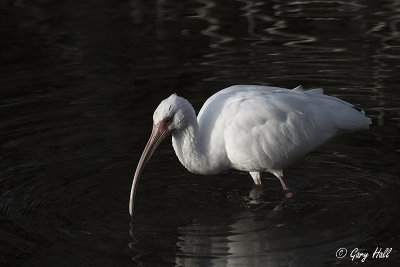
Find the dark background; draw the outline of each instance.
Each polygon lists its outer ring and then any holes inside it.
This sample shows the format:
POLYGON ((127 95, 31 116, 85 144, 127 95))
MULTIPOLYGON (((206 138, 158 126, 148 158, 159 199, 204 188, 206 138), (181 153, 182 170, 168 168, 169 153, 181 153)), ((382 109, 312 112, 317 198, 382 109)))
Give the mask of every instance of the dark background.
POLYGON ((303 266, 341 264, 354 264, 349 256, 338 260, 334 254, 341 247, 372 253, 376 247, 394 248, 388 259, 369 259, 363 265, 384 264, 391 267, 399 263, 400 227, 399 111, 400 5, 399 1, 310 1, 213 1, 143 0, 121 1, 26 1, 0 0, 0 265, 43 266, 213 266, 303 266), (197 111, 208 97, 219 90, 234 84, 257 84, 293 88, 301 84, 307 89, 322 87, 327 93, 362 107, 373 121, 372 129, 342 136, 318 149, 286 171, 287 183, 296 191, 293 199, 285 200, 278 180, 268 174, 263 181, 264 193, 254 202, 251 177, 247 174, 234 171, 214 176, 201 176, 188 173, 175 157, 169 140, 160 146, 145 170, 138 189, 135 220, 131 220, 128 213, 128 202, 133 173, 151 130, 153 112, 160 101, 175 92, 189 100, 197 111))

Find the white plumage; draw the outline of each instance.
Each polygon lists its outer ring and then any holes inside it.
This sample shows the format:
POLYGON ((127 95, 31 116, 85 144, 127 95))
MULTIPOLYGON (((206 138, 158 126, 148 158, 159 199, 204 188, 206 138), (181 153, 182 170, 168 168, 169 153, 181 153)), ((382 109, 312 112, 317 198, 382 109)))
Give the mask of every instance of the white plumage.
POLYGON ((219 91, 208 99, 201 109, 196 120, 195 111, 187 100, 174 94, 160 103, 153 116, 154 125, 152 134, 139 162, 135 175, 131 193, 130 210, 131 216, 133 212, 133 199, 137 182, 142 170, 159 143, 168 135, 172 133, 172 141, 174 149, 181 163, 191 172, 202 174, 211 174, 220 172, 231 168, 249 172, 253 178, 256 184, 261 184, 260 172, 271 172, 280 179, 283 188, 287 189, 283 179, 283 169, 308 153, 328 140, 341 133, 356 130, 367 129, 371 123, 370 118, 366 117, 364 111, 346 102, 334 97, 324 95, 322 89, 314 89, 306 91, 300 86, 292 90, 275 87, 248 85, 235 85, 219 91))

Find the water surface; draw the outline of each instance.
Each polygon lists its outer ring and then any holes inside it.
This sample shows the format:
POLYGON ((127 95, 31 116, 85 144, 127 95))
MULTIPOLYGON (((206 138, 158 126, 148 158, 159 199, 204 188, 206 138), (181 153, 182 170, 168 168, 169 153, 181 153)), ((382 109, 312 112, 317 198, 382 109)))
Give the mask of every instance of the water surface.
POLYGON ((335 255, 339 247, 373 252, 376 247, 394 248, 388 259, 366 259, 365 265, 385 264, 391 267, 399 263, 400 230, 399 110, 400 7, 398 1, 174 1, 44 1, 4 0, 0 2, 0 144, 0 265, 45 266, 309 266, 354 264, 349 256, 339 259, 335 255), (175 92, 191 101, 197 112, 210 94, 234 84, 257 84, 293 88, 301 84, 306 88, 324 88, 325 92, 362 107, 373 121, 372 129, 342 136, 327 144, 286 170, 286 181, 294 191, 294 197, 285 199, 278 180, 268 174, 263 180, 263 190, 254 190, 249 174, 233 171, 213 176, 200 176, 189 173, 180 165, 168 141, 161 145, 146 168, 139 184, 135 206, 136 216, 132 221, 128 213, 129 192, 135 168, 151 130, 153 111, 160 101, 175 92))

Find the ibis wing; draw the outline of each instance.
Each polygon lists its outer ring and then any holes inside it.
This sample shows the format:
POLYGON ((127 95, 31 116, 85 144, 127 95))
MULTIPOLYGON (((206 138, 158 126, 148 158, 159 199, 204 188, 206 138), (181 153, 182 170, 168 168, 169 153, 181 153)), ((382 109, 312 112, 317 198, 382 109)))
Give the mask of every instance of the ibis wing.
POLYGON ((308 99, 302 94, 286 94, 286 92, 276 92, 254 98, 243 99, 243 101, 233 102, 225 108, 224 113, 231 116, 231 120, 225 125, 224 136, 226 152, 234 168, 251 171, 256 170, 279 170, 284 168, 334 136, 337 132, 331 114, 308 99))
POLYGON ((220 157, 227 157, 230 161, 233 168, 251 171, 256 170, 279 170, 284 168, 331 138, 341 132, 368 128, 371 121, 364 114, 356 109, 351 104, 337 98, 324 95, 322 89, 316 89, 305 91, 300 87, 291 90, 282 88, 259 86, 244 86, 240 85, 227 88, 210 97, 206 102, 200 112, 198 118, 201 135, 210 150, 220 157))

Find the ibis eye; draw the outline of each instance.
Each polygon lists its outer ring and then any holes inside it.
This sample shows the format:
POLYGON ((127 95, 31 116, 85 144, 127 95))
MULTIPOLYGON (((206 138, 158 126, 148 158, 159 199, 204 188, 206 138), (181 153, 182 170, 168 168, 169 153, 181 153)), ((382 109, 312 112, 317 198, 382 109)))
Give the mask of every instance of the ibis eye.
POLYGON ((171 122, 171 118, 166 118, 165 121, 165 122, 168 126, 171 122))

